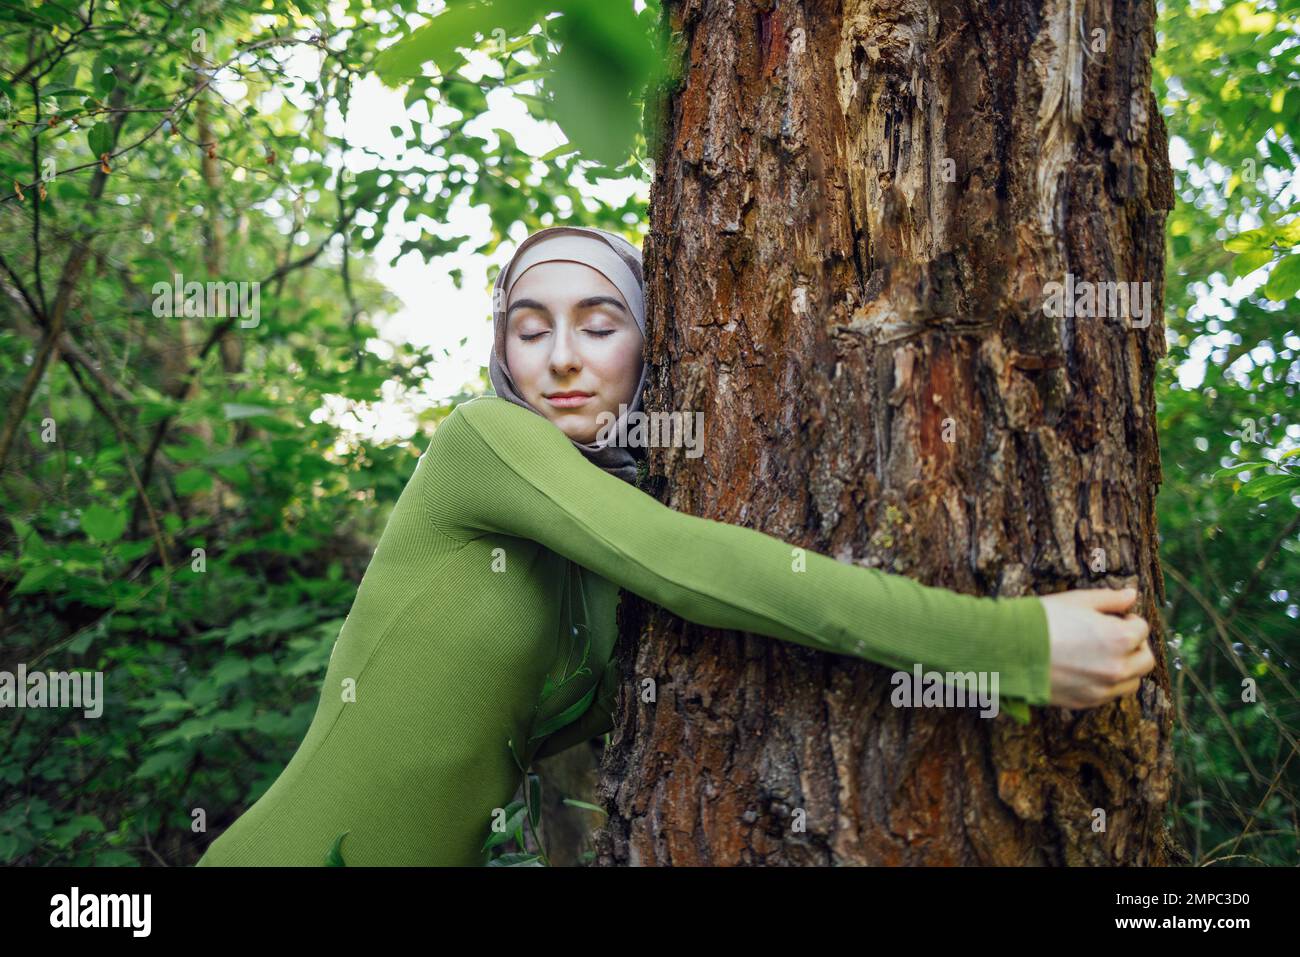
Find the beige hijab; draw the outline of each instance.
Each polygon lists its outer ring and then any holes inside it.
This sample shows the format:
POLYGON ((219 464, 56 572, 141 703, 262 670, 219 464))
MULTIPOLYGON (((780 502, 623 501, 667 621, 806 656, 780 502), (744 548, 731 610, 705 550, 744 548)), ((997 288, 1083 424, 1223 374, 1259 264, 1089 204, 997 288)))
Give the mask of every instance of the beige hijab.
MULTIPOLYGON (((498 396, 537 413, 542 414, 522 397, 511 378, 506 361, 506 312, 512 286, 530 266, 549 261, 576 261, 598 270, 618 289, 644 336, 646 332, 642 252, 619 235, 592 227, 556 226, 536 231, 521 242, 508 262, 497 275, 493 291, 494 346, 489 363, 489 378, 498 396)), ((624 431, 627 416, 640 409, 649 366, 643 362, 639 382, 626 411, 614 428, 608 430, 606 442, 581 443, 571 440, 577 449, 595 465, 635 485, 637 478, 636 459, 631 448, 607 444, 624 431)))

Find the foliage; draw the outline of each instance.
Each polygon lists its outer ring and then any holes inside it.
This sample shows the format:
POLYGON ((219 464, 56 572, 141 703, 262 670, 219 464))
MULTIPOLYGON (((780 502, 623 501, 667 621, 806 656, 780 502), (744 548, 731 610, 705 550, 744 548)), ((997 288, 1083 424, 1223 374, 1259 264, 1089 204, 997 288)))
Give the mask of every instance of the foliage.
POLYGON ((1171 339, 1158 402, 1164 480, 1158 504, 1167 592, 1166 618, 1175 694, 1178 783, 1171 805, 1171 826, 1195 862, 1295 864, 1298 765, 1294 760, 1300 704, 1295 688, 1300 582, 1300 480, 1282 457, 1296 448, 1300 433, 1295 417, 1300 339, 1295 301, 1298 233, 1296 120, 1300 111, 1300 50, 1295 1, 1219 4, 1193 0, 1168 0, 1160 5, 1155 85, 1171 138, 1177 205, 1169 217, 1165 313, 1171 339), (1242 700, 1248 688, 1257 688, 1257 701, 1242 700))
MULTIPOLYGON (((1 669, 100 670, 105 675, 102 717, 56 709, 5 710, 0 741, 0 864, 187 864, 273 782, 307 732, 330 653, 378 535, 435 423, 484 382, 420 414, 415 435, 392 443, 359 440, 323 410, 334 402, 362 412, 390 389, 415 393, 439 356, 403 343, 377 351, 375 322, 398 305, 369 273, 384 236, 400 240, 397 256, 417 256, 431 268, 466 241, 443 228, 456 204, 488 208, 493 236, 473 252, 490 254, 501 241, 561 221, 626 231, 645 216, 635 195, 620 207, 593 203, 588 195, 598 179, 642 174, 639 137, 617 168, 570 148, 543 158, 528 155, 507 131, 474 132, 489 95, 517 96, 535 117, 546 116, 534 75, 560 42, 536 32, 505 50, 486 37, 479 77, 454 67, 404 83, 403 152, 395 163, 346 140, 344 123, 357 83, 375 71, 378 54, 412 32, 405 9, 385 2, 50 0, 0 6, 0 233, 0 387, 6 397, 0 488, 5 521, 0 532, 1 669), (184 280, 260 284, 260 316, 160 314, 155 284, 184 280)), ((330 853, 336 866, 348 856, 342 836, 330 853)))
POLYGON ((628 6, 601 0, 497 0, 491 3, 456 3, 384 51, 377 58, 379 73, 388 82, 398 82, 421 74, 422 65, 432 60, 441 76, 449 74, 466 62, 459 49, 471 45, 477 37, 490 37, 507 53, 527 44, 540 60, 536 67, 506 74, 510 83, 524 78, 541 82, 541 94, 531 102, 540 115, 555 120, 583 154, 613 165, 626 158, 641 131, 642 117, 636 101, 666 79, 665 59, 652 43, 658 5, 646 6, 638 15, 628 6), (548 44, 551 13, 561 14, 554 22, 558 51, 548 44), (543 33, 531 36, 530 31, 540 20, 543 33))

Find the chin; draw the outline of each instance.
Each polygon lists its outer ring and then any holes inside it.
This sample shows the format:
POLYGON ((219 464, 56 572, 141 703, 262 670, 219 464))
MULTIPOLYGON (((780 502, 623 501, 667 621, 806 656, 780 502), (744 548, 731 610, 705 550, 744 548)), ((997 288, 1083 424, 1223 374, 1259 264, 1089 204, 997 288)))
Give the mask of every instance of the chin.
POLYGON ((597 429, 593 426, 586 423, 571 423, 561 424, 557 423, 564 434, 574 441, 587 444, 595 440, 597 429))

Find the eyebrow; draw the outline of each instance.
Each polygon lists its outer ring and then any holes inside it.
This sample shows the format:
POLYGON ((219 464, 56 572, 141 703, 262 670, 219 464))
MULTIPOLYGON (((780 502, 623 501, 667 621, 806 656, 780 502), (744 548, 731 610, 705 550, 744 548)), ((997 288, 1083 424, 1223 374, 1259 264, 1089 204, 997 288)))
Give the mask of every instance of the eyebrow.
MULTIPOLYGON (((626 315, 627 311, 622 302, 615 298, 607 295, 597 295, 583 298, 575 306, 580 309, 589 308, 600 305, 611 305, 626 315)), ((533 299, 523 298, 513 303, 509 308, 506 315, 507 319, 516 309, 531 308, 549 314, 550 310, 543 304, 533 299)))

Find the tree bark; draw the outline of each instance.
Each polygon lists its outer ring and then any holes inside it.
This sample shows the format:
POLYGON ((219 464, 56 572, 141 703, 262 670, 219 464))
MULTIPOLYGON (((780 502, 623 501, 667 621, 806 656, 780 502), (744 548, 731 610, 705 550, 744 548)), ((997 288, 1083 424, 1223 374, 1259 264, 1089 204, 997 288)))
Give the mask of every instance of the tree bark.
POLYGON ((650 450, 656 495, 676 510, 754 528, 819 552, 967 593, 1008 596, 1135 583, 1159 663, 1136 695, 1096 709, 1035 708, 1031 725, 955 709, 894 709, 888 668, 763 637, 707 630, 629 595, 623 599, 621 703, 601 771, 601 793, 611 818, 598 839, 598 864, 913 864, 1164 865, 1179 856, 1162 823, 1170 788, 1172 712, 1157 609, 1164 603, 1153 508, 1160 477, 1153 394, 1154 365, 1163 353, 1163 223, 1173 199, 1165 129, 1150 87, 1155 15, 1153 3, 1050 2, 665 0, 665 20, 682 54, 683 85, 668 96, 662 114, 645 260, 652 365, 646 409, 704 411, 704 455, 693 459, 670 447, 650 450), (1149 325, 1108 317, 1051 318, 1043 308, 1048 283, 1075 280, 1150 283, 1149 325), (644 701, 645 679, 653 679, 657 701, 644 701))

